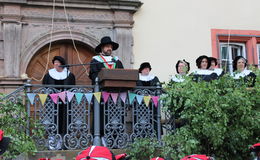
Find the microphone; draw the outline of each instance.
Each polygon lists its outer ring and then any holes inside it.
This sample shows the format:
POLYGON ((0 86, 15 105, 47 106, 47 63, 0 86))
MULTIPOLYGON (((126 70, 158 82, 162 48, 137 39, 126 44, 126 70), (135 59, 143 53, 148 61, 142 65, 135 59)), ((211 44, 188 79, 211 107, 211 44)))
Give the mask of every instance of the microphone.
POLYGON ((104 63, 116 63, 113 61, 108 61, 106 62, 92 62, 81 64, 72 64, 60 65, 59 67, 65 68, 66 67, 72 67, 76 66, 89 65, 97 64, 104 63))

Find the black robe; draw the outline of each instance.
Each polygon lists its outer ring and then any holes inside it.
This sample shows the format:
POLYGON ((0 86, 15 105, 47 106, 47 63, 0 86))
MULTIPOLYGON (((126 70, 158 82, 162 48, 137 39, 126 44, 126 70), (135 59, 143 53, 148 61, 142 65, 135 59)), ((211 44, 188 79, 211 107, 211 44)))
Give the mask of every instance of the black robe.
POLYGON ((218 74, 213 71, 209 70, 205 70, 197 69, 199 70, 195 70, 193 73, 189 74, 193 77, 193 81, 198 82, 203 81, 210 82, 210 81, 218 79, 219 75, 218 77, 218 74))
POLYGON ((140 80, 137 81, 137 86, 157 86, 158 82, 160 85, 160 82, 158 78, 158 77, 155 76, 154 78, 148 81, 144 81, 140 80))
POLYGON ((254 87, 256 80, 256 74, 255 74, 250 70, 245 70, 241 73, 233 73, 231 76, 235 79, 237 80, 238 84, 240 83, 247 83, 248 87, 254 87), (241 81, 242 78, 242 82, 241 81))
POLYGON ((43 79, 42 84, 55 85, 75 85, 75 78, 74 74, 70 72, 67 78, 63 80, 57 80, 53 78, 49 75, 49 73, 46 74, 43 79))
MULTIPOLYGON (((102 68, 106 68, 105 67, 104 63, 100 62, 93 58, 90 63, 91 63, 90 68, 89 77, 92 81, 92 85, 96 84, 95 83, 95 80, 102 68)), ((124 68, 122 62, 119 60, 112 59, 112 61, 116 64, 115 68, 124 68)))

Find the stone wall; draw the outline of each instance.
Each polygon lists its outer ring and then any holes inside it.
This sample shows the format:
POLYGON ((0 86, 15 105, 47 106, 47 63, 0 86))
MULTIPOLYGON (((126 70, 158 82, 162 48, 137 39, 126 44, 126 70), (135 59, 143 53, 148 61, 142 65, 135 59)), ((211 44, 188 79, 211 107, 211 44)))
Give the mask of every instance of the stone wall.
MULTIPOLYGON (((0 0, 0 18, 1 22, 0 29, 0 70, 1 86, 8 86, 11 79, 18 84, 22 84, 21 75, 25 73, 28 65, 34 54, 44 46, 50 43, 51 32, 52 28, 53 0, 0 0)), ((65 0, 65 4, 73 39, 81 42, 93 48, 97 45, 103 36, 111 36, 113 40, 119 43, 121 47, 113 54, 118 56, 123 61, 125 68, 132 68, 133 60, 132 45, 133 47, 133 37, 132 33, 133 23, 133 15, 142 4, 139 0, 65 0)), ((55 12, 53 30, 53 42, 66 39, 71 39, 71 37, 67 23, 62 0, 56 0, 55 7, 55 12)))

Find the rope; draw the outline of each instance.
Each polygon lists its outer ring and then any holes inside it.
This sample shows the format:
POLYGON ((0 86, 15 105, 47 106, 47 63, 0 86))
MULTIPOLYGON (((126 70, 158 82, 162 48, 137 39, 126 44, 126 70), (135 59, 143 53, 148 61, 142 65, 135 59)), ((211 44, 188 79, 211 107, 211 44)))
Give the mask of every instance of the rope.
POLYGON ((47 57, 47 61, 43 75, 41 79, 38 79, 34 77, 31 77, 32 79, 38 81, 42 81, 44 77, 46 72, 48 69, 49 62, 50 58, 50 52, 52 44, 53 33, 54 25, 55 8, 55 0, 53 0, 53 4, 52 19, 51 29, 50 33, 51 31, 50 35, 51 33, 50 37, 50 41, 48 51, 47 57))
MULTIPOLYGON (((82 64, 84 63, 81 61, 79 53, 75 44, 75 43, 72 33, 70 26, 68 17, 65 3, 65 0, 63 0, 63 4, 64 10, 65 15, 67 24, 70 34, 72 40, 73 46, 77 54, 77 57, 81 65, 82 64)), ((87 76, 89 75, 86 67, 83 65, 84 68, 86 72, 85 72, 87 76)))

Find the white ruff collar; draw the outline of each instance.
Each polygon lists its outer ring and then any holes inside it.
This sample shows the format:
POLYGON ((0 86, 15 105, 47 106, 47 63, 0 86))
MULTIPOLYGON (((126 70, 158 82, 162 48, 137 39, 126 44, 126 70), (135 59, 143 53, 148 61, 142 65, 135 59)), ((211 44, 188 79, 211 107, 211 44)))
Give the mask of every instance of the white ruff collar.
POLYGON ((198 75, 209 75, 213 73, 214 71, 213 70, 201 69, 197 69, 193 71, 193 74, 198 75))
MULTIPOLYGON (((107 60, 108 64, 112 64, 115 63, 111 61, 114 60, 116 61, 120 59, 116 56, 102 56, 105 60, 106 62, 107 60)), ((94 56, 93 59, 97 60, 99 62, 104 62, 102 58, 99 56, 94 56)))
POLYGON ((239 78, 244 77, 248 75, 253 71, 244 69, 242 72, 233 72, 233 74, 231 76, 235 79, 241 79, 239 78))
POLYGON ((50 76, 54 79, 57 80, 63 80, 67 78, 67 77, 70 73, 71 72, 66 69, 68 68, 64 68, 62 72, 58 72, 54 67, 53 69, 51 69, 48 71, 50 76))
POLYGON ((215 73, 219 76, 222 74, 223 70, 219 68, 216 68, 212 71, 215 73))
POLYGON ((182 77, 185 77, 179 74, 175 74, 177 75, 172 76, 171 80, 175 82, 183 82, 186 80, 182 77))
POLYGON ((154 75, 150 75, 150 74, 146 76, 141 75, 141 73, 139 73, 139 80, 144 81, 149 81, 155 78, 155 76, 154 75))

